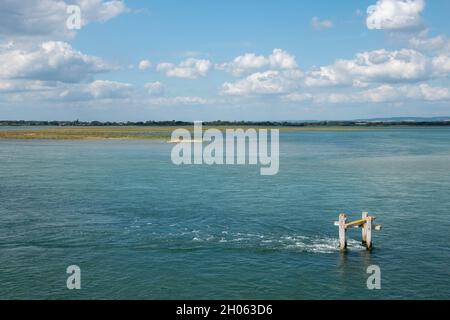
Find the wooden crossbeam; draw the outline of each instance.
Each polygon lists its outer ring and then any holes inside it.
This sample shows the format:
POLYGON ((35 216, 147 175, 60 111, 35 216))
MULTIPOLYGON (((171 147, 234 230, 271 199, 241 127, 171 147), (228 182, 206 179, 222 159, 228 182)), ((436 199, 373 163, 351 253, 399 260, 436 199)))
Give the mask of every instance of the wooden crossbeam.
POLYGON ((364 225, 367 221, 366 219, 362 219, 354 221, 353 221, 346 224, 345 227, 347 228, 356 227, 360 227, 364 225))
MULTIPOLYGON (((365 220, 362 219, 347 223, 345 226, 347 228, 363 228, 363 226, 366 221, 366 220, 365 220)), ((374 229, 378 231, 379 231, 382 229, 382 225, 378 224, 373 224, 374 229)), ((335 226, 339 226, 339 221, 335 221, 334 224, 335 226)))

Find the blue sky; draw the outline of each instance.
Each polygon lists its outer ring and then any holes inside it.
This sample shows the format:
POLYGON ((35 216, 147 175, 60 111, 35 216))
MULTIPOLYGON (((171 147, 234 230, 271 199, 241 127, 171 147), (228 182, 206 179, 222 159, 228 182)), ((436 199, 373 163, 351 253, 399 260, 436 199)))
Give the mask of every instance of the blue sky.
POLYGON ((400 116, 450 116, 450 104, 450 25, 447 16, 450 11, 450 2, 446 0, 347 0, 343 1, 311 0, 258 1, 254 0, 130 1, 26 0, 22 2, 6 0, 0 6, 0 119, 82 120, 271 120, 342 119, 400 116), (66 7, 70 5, 79 5, 82 25, 80 30, 68 30, 66 7))

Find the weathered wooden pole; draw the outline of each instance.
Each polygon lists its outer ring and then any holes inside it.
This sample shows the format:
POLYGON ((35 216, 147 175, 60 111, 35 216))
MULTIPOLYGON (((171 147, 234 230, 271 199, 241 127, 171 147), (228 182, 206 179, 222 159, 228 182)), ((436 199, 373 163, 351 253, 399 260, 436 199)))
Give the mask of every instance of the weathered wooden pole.
POLYGON ((374 218, 375 217, 369 216, 366 219, 367 222, 365 223, 366 235, 366 246, 367 250, 371 250, 372 248, 372 226, 374 218))
MULTIPOLYGON (((365 246, 367 242, 366 239, 366 235, 367 233, 366 228, 367 222, 362 226, 362 245, 365 246)), ((362 219, 367 221, 368 215, 368 212, 363 212, 362 215, 362 219)))
POLYGON ((346 235, 346 222, 347 218, 346 214, 342 213, 339 216, 339 225, 338 223, 339 229, 339 238, 340 250, 342 251, 346 250, 347 246, 346 235))

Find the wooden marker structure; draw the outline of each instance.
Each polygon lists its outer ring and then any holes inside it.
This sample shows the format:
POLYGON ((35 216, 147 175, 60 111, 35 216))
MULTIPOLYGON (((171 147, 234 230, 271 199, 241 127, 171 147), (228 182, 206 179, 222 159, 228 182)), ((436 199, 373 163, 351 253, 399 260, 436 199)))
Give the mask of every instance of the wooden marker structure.
POLYGON ((347 215, 342 212, 339 216, 339 221, 335 222, 335 225, 339 227, 339 246, 341 251, 345 251, 347 247, 347 242, 346 235, 347 229, 352 228, 362 228, 362 244, 369 250, 373 249, 372 236, 372 230, 381 230, 381 225, 377 224, 374 224, 375 217, 371 216, 366 212, 362 212, 362 218, 358 220, 347 222, 347 215))

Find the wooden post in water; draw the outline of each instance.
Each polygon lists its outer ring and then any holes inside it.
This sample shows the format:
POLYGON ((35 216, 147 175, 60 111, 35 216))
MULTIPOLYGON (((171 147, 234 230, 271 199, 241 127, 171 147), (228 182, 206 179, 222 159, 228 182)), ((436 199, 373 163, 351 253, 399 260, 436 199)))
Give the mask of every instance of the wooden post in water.
MULTIPOLYGON (((361 229, 362 231, 362 245, 365 246, 367 242, 366 237, 367 232, 366 229, 366 224, 364 224, 361 229)), ((362 219, 367 220, 368 216, 368 212, 363 212, 362 215, 362 219)))
POLYGON ((346 233, 347 229, 360 228, 362 229, 362 244, 369 250, 373 249, 372 236, 372 230, 381 230, 381 225, 377 224, 374 224, 375 218, 374 216, 369 216, 368 212, 362 212, 362 219, 357 220, 353 221, 347 222, 347 215, 342 212, 339 216, 339 221, 336 221, 334 224, 339 227, 339 246, 341 251, 345 251, 347 247, 346 233))
POLYGON ((339 216, 339 238, 340 250, 342 251, 346 250, 347 246, 346 235, 346 222, 347 218, 346 214, 342 213, 339 216))
POLYGON ((371 216, 367 216, 366 221, 367 221, 364 226, 366 230, 366 246, 367 250, 371 250, 372 248, 372 227, 373 219, 375 219, 371 216))

